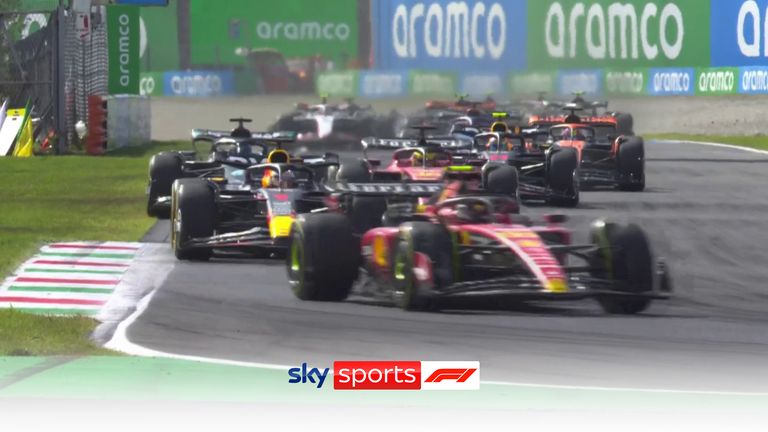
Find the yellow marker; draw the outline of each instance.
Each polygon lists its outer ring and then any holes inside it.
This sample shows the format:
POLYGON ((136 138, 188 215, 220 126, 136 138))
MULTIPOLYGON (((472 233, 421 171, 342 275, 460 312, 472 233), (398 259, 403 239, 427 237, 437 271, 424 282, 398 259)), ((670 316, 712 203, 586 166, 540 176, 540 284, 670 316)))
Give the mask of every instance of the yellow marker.
POLYGON ((550 280, 546 287, 546 291, 553 293, 564 293, 568 292, 568 288, 566 283, 563 280, 557 279, 553 280, 550 280))
POLYGON ((386 241, 383 236, 378 236, 374 238, 373 246, 373 250, 374 260, 376 264, 382 267, 386 267, 388 264, 388 249, 386 241))
POLYGON ((462 231, 458 233, 460 238, 460 243, 463 245, 470 245, 471 243, 471 237, 468 231, 462 231))
POLYGON ((525 248, 539 248, 543 247, 543 245, 541 241, 537 240, 522 240, 518 241, 518 246, 525 248))

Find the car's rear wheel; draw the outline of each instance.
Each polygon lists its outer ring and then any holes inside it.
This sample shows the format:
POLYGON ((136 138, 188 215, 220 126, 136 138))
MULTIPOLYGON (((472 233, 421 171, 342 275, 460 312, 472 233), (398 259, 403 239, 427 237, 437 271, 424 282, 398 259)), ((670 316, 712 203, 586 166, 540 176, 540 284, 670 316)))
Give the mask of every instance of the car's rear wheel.
POLYGON ((625 191, 643 191, 645 188, 645 172, 644 170, 645 164, 644 143, 641 137, 632 137, 620 144, 618 151, 618 165, 619 179, 618 189, 625 191))
POLYGON ((183 176, 183 160, 179 154, 174 152, 162 152, 152 157, 149 164, 149 176, 150 178, 147 193, 148 197, 147 208, 147 214, 151 217, 156 217, 162 219, 168 219, 170 216, 170 209, 156 209, 154 205, 159 197, 166 197, 171 195, 172 186, 175 181, 183 176))
POLYGON ((632 294, 645 295, 653 290, 654 273, 653 260, 649 242, 643 230, 636 225, 620 226, 599 221, 593 224, 592 235, 592 241, 598 248, 592 263, 593 268, 592 275, 597 278, 611 281, 615 291, 627 294, 626 296, 603 295, 596 298, 605 312, 612 314, 636 314, 642 312, 648 308, 651 302, 649 298, 631 297, 632 294))
POLYGON ((382 226, 383 222, 383 217, 387 209, 387 203, 386 198, 353 196, 351 199, 351 205, 348 212, 351 226, 354 232, 358 234, 362 234, 374 228, 382 226))
POLYGON ((519 181, 517 169, 508 165, 503 165, 490 171, 485 182, 488 192, 495 193, 515 197, 517 196, 519 181))
POLYGON ((358 275, 360 260, 359 243, 353 233, 348 220, 343 214, 311 214, 299 216, 293 224, 291 235, 291 243, 287 257, 287 274, 294 295, 301 300, 338 302, 347 298, 358 275))
POLYGON ((190 179, 180 179, 173 183, 171 213, 171 243, 176 257, 181 260, 209 260, 212 255, 212 250, 207 248, 193 248, 188 245, 189 239, 213 236, 217 217, 215 194, 210 184, 205 179, 192 178, 190 179))
POLYGON ((628 113, 622 113, 618 112, 613 114, 613 116, 616 120, 617 128, 617 132, 621 135, 630 136, 634 135, 634 120, 632 115, 628 113))
POLYGON ((410 222, 402 226, 400 234, 392 262, 392 271, 394 290, 394 299, 403 310, 425 310, 436 305, 432 301, 430 291, 439 290, 450 285, 454 279, 453 244, 450 233, 443 226, 427 222, 410 222), (429 267, 431 275, 423 275, 424 266, 429 267), (427 262, 419 262, 419 256, 426 258, 427 262))
POLYGON ((336 177, 336 181, 343 181, 349 183, 367 183, 371 181, 372 177, 370 169, 367 163, 363 160, 352 161, 344 162, 339 168, 336 177))
POLYGON ((548 162, 547 178, 548 184, 551 194, 546 200, 549 205, 561 207, 575 207, 579 204, 580 196, 580 188, 578 174, 578 165, 579 167, 578 152, 572 148, 561 148, 550 155, 548 162))

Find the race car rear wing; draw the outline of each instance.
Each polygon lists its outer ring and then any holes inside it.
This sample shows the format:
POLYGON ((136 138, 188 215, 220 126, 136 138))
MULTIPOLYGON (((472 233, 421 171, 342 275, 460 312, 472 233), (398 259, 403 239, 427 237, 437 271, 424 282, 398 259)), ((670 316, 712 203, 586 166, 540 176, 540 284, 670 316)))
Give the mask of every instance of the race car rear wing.
MULTIPOLYGON (((361 140, 364 149, 395 149, 417 147, 423 144, 420 140, 415 139, 383 138, 368 137, 361 140)), ((456 149, 471 148, 472 145, 471 140, 463 140, 447 137, 442 138, 426 138, 427 145, 438 146, 444 149, 456 149)))
POLYGON ((429 197, 440 191, 444 185, 440 183, 404 183, 337 183, 334 188, 329 188, 331 192, 343 193, 347 193, 358 196, 399 197, 429 197))
MULTIPOLYGON (((224 138, 231 138, 233 132, 229 131, 202 129, 192 129, 191 136, 193 141, 208 141, 212 142, 224 138)), ((250 135, 252 139, 272 139, 276 137, 276 134, 271 132, 254 132, 250 135)))

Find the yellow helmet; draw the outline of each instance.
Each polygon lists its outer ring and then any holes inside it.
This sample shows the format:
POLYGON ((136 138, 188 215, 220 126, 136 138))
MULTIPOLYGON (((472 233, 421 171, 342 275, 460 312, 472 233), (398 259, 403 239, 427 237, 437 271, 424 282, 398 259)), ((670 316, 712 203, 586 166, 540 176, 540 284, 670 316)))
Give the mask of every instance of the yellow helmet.
POLYGON ((269 153, 268 158, 268 163, 286 163, 290 162, 290 155, 284 150, 280 149, 276 149, 269 153))
POLYGON ((492 123, 491 130, 491 132, 508 132, 509 130, 508 126, 505 122, 499 121, 492 123))

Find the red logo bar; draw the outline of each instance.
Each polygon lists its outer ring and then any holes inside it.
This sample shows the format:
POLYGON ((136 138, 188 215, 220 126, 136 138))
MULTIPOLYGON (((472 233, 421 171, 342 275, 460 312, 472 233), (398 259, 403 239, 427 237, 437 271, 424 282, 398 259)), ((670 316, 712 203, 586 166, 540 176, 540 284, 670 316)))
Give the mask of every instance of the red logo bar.
POLYGON ((421 390, 421 361, 335 361, 334 366, 334 390, 421 390))

